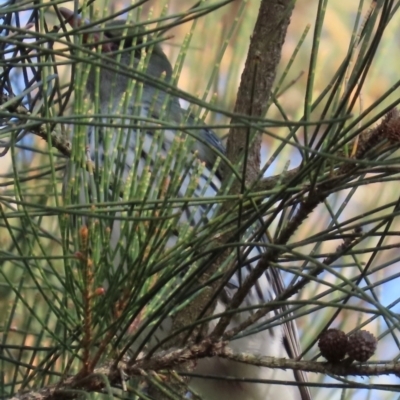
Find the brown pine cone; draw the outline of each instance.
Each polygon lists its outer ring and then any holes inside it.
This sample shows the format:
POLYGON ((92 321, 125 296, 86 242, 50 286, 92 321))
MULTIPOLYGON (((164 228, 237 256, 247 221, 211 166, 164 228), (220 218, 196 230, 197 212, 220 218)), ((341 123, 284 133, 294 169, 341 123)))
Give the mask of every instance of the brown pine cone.
POLYGON ((348 339, 346 335, 343 331, 336 329, 328 329, 320 335, 318 345, 320 349, 322 356, 326 358, 330 362, 340 362, 345 356, 347 351, 348 345, 348 339))
POLYGON ((351 335, 348 340, 349 343, 348 352, 349 357, 355 360, 360 362, 364 362, 368 360, 375 352, 377 345, 377 341, 373 334, 365 330, 360 330, 351 335))

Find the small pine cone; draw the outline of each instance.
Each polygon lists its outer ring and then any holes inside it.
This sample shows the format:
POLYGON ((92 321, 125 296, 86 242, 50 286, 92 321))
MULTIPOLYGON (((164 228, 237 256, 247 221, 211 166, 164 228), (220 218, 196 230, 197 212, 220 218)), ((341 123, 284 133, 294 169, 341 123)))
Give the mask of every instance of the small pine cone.
POLYGON ((364 362, 368 360, 375 352, 377 345, 377 341, 373 334, 365 330, 361 330, 356 332, 349 337, 349 344, 348 353, 349 357, 355 360, 360 362, 364 362))
POLYGON ((336 329, 328 329, 320 335, 318 345, 322 355, 324 357, 330 362, 339 362, 345 357, 348 347, 348 339, 346 335, 343 331, 336 329))

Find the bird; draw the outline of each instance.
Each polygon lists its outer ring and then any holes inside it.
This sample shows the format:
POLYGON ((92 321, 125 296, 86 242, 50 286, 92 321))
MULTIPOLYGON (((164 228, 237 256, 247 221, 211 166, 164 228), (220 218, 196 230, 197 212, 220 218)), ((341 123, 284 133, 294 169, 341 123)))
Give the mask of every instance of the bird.
MULTIPOLYGON (((196 127, 191 136, 189 151, 177 162, 175 158, 170 158, 171 166, 166 171, 171 175, 181 174, 181 186, 174 191, 183 198, 190 190, 191 177, 195 176, 197 184, 192 191, 193 197, 215 197, 221 188, 222 174, 219 164, 225 151, 224 146, 213 131, 205 126, 197 125, 194 117, 183 110, 177 96, 171 95, 162 82, 171 82, 173 69, 159 42, 153 42, 147 55, 147 64, 142 75, 138 72, 138 64, 143 61, 143 41, 139 47, 137 39, 138 32, 131 34, 131 26, 124 20, 114 20, 97 29, 90 23, 90 29, 85 29, 86 22, 75 12, 66 8, 58 8, 62 16, 73 28, 78 28, 83 37, 82 41, 87 43, 101 55, 99 68, 90 67, 87 78, 86 90, 92 103, 96 101, 102 116, 110 116, 104 119, 117 127, 99 128, 88 125, 86 138, 89 157, 99 166, 119 175, 122 186, 129 180, 136 180, 140 183, 146 174, 150 187, 146 193, 153 191, 153 195, 162 195, 157 177, 160 166, 159 159, 167 160, 173 150, 175 138, 185 138, 186 133, 170 127, 182 123, 196 127), (133 117, 124 121, 124 117, 115 115, 116 110, 124 103, 127 114, 133 117), (152 121, 142 129, 139 122, 141 118, 148 118, 152 121), (126 149, 123 155, 115 151, 122 142, 126 149), (119 51, 120 69, 110 62, 116 60, 119 51), (186 171, 175 171, 178 164, 180 168, 187 166, 186 171), (165 121, 170 123, 168 127, 162 128, 165 121), (142 80, 143 85, 137 85, 136 80, 142 80), (104 133, 107 128, 111 138, 104 133), (125 95, 131 90, 130 96, 125 95)), ((253 366, 217 357, 198 359, 193 373, 197 376, 191 379, 189 385, 190 390, 208 400, 258 400, 287 399, 310 400, 311 396, 308 388, 306 375, 301 372, 253 366), (236 378, 231 380, 201 378, 201 375, 236 378), (281 384, 261 383, 256 380, 275 380, 285 382, 281 384)), ((295 358, 301 354, 296 324, 292 319, 278 325, 243 336, 229 342, 228 346, 235 352, 266 356, 295 358)), ((285 289, 279 269, 270 267, 248 294, 241 307, 265 305, 285 289)), ((179 224, 184 223, 199 227, 214 216, 218 207, 212 205, 194 207, 174 206, 173 210, 182 216, 174 220, 178 227, 167 230, 166 249, 175 245, 178 239, 179 224)), ((253 246, 245 261, 230 278, 217 300, 214 315, 223 313, 231 299, 239 288, 242 281, 256 264, 256 260, 263 252, 262 248, 253 246)), ((111 227, 111 247, 117 247, 121 240, 122 221, 114 221, 111 227)), ((109 183, 105 201, 121 199, 121 184, 109 183)), ((156 338, 153 343, 159 342, 169 332, 167 317, 152 334, 156 338)), ((233 328, 242 322, 250 315, 250 311, 241 311, 233 316, 227 329, 233 328)), ((218 319, 213 319, 208 326, 209 333, 217 325, 218 319)), ((267 317, 279 316, 280 310, 276 310, 267 317)), ((85 195, 76 200, 84 204, 85 195)))

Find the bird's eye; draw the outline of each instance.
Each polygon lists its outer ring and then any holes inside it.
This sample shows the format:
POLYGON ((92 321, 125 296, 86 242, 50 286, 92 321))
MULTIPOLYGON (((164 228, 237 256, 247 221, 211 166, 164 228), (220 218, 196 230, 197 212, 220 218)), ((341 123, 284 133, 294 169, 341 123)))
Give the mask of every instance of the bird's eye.
POLYGON ((119 43, 117 42, 110 42, 109 44, 111 48, 111 51, 117 51, 119 48, 119 43))
POLYGON ((132 46, 132 38, 130 37, 121 36, 107 32, 106 31, 104 35, 106 40, 108 39, 111 41, 107 42, 110 44, 112 51, 116 51, 119 49, 120 43, 123 39, 123 49, 131 48, 132 46))

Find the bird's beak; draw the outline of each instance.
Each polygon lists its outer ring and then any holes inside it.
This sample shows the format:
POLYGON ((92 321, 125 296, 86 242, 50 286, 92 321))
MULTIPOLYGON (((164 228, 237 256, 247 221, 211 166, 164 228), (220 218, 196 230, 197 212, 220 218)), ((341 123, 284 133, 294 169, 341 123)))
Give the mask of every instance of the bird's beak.
MULTIPOLYGON (((61 14, 65 19, 65 22, 69 24, 73 28, 79 28, 91 22, 87 20, 85 20, 72 11, 64 7, 60 7, 59 10, 61 14)), ((88 43, 90 38, 91 38, 90 42, 95 46, 100 40, 100 33, 92 32, 86 32, 82 33, 83 37, 83 43, 88 43)), ((102 43, 102 52, 107 53, 112 51, 112 43, 102 43)))

